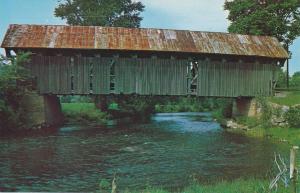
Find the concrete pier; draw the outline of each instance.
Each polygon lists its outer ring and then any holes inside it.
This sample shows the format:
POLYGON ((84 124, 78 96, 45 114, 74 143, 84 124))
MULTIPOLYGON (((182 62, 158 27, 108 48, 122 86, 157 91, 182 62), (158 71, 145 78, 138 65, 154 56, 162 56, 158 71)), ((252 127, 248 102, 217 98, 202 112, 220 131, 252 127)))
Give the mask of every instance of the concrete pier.
POLYGON ((63 122, 63 116, 59 99, 56 95, 38 95, 36 92, 32 91, 28 92, 23 96, 21 104, 24 111, 25 126, 23 127, 30 128, 45 125, 54 126, 61 125, 63 122))
POLYGON ((233 117, 238 116, 243 116, 252 117, 259 116, 260 114, 260 112, 259 107, 257 102, 254 98, 246 97, 239 97, 241 98, 236 98, 233 103, 232 111, 232 115, 233 117))

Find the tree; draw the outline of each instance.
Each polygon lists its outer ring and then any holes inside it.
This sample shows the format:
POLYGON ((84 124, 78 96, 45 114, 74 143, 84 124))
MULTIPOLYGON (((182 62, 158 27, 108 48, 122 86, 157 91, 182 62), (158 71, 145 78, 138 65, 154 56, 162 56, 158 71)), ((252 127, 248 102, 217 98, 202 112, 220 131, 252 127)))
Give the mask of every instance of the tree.
MULTIPOLYGON (((229 11, 229 15, 228 18, 231 23, 228 29, 229 32, 234 33, 246 34, 255 35, 267 35, 276 37, 284 46, 289 54, 289 47, 293 42, 300 34, 300 0, 234 0, 230 1, 226 0, 224 6, 225 10, 229 11)), ((287 67, 287 78, 289 73, 288 70, 288 64, 287 67)), ((288 85, 288 77, 287 79, 287 87, 288 85)))
POLYGON ((285 76, 287 75, 286 72, 283 71, 283 69, 279 69, 277 76, 278 75, 276 86, 278 88, 284 88, 286 84, 287 77, 285 76))
POLYGON ((30 53, 20 53, 16 57, 6 58, 0 55, 0 133, 4 130, 16 129, 22 125, 24 121, 23 120, 24 116, 22 106, 20 102, 23 96, 26 91, 31 89, 30 72, 23 66, 29 61, 29 57, 30 53))
POLYGON ((144 5, 140 2, 132 2, 132 0, 60 0, 58 5, 55 9, 55 16, 67 20, 68 25, 81 25, 106 26, 129 27, 135 28, 140 26, 141 18, 140 14, 144 9, 144 5))
POLYGON ((290 85, 291 83, 291 87, 296 88, 300 88, 300 72, 298 71, 299 72, 295 72, 291 78, 290 85))

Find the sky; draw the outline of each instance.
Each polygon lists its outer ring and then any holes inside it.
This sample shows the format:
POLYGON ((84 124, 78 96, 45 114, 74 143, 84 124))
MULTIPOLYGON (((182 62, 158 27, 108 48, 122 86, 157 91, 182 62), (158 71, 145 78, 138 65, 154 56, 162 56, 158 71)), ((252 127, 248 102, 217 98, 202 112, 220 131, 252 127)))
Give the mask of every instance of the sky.
MULTIPOLYGON (((227 28, 230 23, 226 18, 228 13, 223 10, 223 5, 225 0, 186 0, 182 1, 174 0, 141 0, 145 6, 145 10, 142 14, 143 20, 140 27, 151 28, 176 29, 180 29, 200 31, 227 32, 227 28)), ((65 24, 66 22, 54 16, 54 8, 58 5, 58 0, 0 0, 0 41, 1 43, 9 24, 65 24)), ((292 74, 297 71, 300 71, 300 66, 298 61, 300 61, 300 38, 298 38, 291 47, 292 55, 293 56, 290 62, 290 73, 292 74)), ((4 54, 4 50, 0 48, 0 54, 4 54)))

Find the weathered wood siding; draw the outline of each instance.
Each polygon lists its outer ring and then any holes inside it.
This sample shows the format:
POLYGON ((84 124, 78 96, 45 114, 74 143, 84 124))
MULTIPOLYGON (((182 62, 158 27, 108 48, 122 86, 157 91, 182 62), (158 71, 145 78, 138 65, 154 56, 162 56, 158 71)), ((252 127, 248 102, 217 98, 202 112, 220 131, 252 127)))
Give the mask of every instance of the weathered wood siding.
MULTIPOLYGON (((71 56, 45 56, 33 55, 31 63, 32 74, 36 77, 38 90, 42 94, 108 94, 112 93, 119 94, 132 94, 134 93, 142 95, 189 95, 188 76, 187 68, 189 64, 188 60, 180 59, 133 58, 95 57, 71 56)), ((216 61, 203 60, 198 62, 198 73, 196 95, 201 96, 229 97, 250 96, 256 96, 261 95, 268 96, 272 94, 272 83, 275 78, 275 72, 277 68, 275 64, 216 61)))
POLYGON ((109 58, 87 57, 83 57, 77 56, 73 57, 65 56, 31 56, 31 64, 32 74, 37 80, 37 88, 41 94, 91 94, 89 93, 98 94, 109 94, 109 64, 110 60, 109 58))
POLYGON ((224 62, 206 61, 199 61, 198 82, 197 96, 219 96, 228 97, 251 96, 268 96, 272 94, 272 82, 275 77, 274 72, 276 69, 275 65, 271 64, 254 63, 224 62))
POLYGON ((123 58, 121 59, 116 59, 116 67, 115 65, 116 73, 116 93, 132 94, 133 93, 144 95, 187 95, 187 70, 188 60, 155 59, 143 58, 123 58))

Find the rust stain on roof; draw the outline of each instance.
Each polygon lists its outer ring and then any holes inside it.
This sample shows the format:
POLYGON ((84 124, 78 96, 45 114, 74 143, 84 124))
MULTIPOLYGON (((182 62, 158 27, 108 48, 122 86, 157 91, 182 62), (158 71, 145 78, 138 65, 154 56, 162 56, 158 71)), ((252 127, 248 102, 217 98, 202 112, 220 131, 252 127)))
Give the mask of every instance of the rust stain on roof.
POLYGON ((118 50, 147 51, 158 51, 181 52, 194 53, 217 54, 251 56, 258 56, 274 58, 288 58, 288 54, 276 38, 265 36, 254 36, 212 32, 205 32, 181 30, 157 29, 133 28, 110 27, 90 26, 73 26, 51 25, 23 25, 11 24, 0 47, 7 48, 42 48, 85 49, 118 50))

